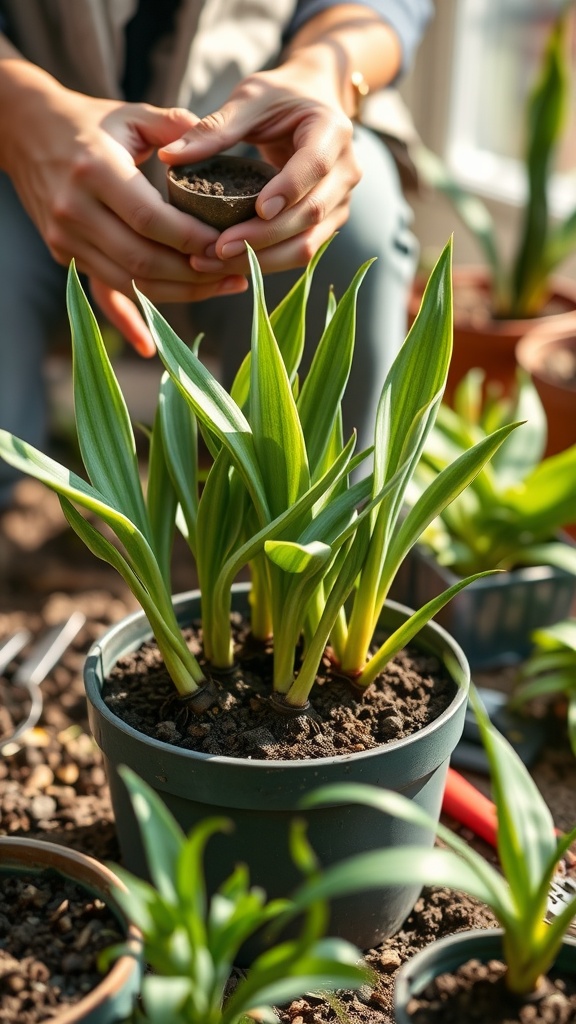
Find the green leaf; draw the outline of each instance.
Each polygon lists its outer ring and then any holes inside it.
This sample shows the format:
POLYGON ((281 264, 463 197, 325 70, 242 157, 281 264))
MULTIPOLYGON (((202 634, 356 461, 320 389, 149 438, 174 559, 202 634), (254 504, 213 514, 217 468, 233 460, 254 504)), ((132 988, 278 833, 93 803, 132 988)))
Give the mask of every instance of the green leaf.
POLYGON ((106 351, 96 319, 89 305, 72 262, 69 270, 67 288, 67 303, 72 335, 73 375, 75 417, 79 445, 85 467, 92 482, 109 504, 121 511, 150 539, 150 532, 138 469, 135 440, 125 402, 106 351))
POLYGON ((313 474, 319 465, 329 443, 349 377, 355 345, 356 305, 358 291, 372 261, 368 261, 359 270, 337 306, 315 351, 309 372, 304 382, 297 402, 298 412, 304 434, 310 467, 313 474))
POLYGON ((490 767, 491 784, 498 817, 498 853, 504 873, 515 899, 518 908, 523 908, 541 885, 544 871, 556 849, 556 840, 552 816, 539 790, 519 756, 509 742, 492 726, 476 691, 472 689, 470 697, 490 767))
POLYGON ((306 545, 283 541, 266 541, 264 547, 265 553, 271 561, 285 572, 304 576, 314 574, 326 564, 332 553, 330 547, 317 541, 306 545))
POLYGON ((269 517, 266 496, 254 446, 254 442, 250 425, 241 411, 225 390, 195 355, 176 334, 154 306, 136 289, 137 294, 160 357, 175 384, 190 405, 197 418, 227 447, 247 486, 259 515, 264 523, 269 517))
POLYGON ((576 445, 543 460, 517 488, 508 490, 504 496, 505 502, 510 508, 518 510, 523 529, 546 539, 553 536, 561 527, 573 521, 576 504, 576 445))
POLYGON ((159 977, 150 975, 145 977, 142 988, 142 998, 147 1020, 152 1024, 182 1024, 190 1024, 190 1019, 184 1011, 187 1001, 191 997, 193 983, 191 979, 182 977, 159 977))
POLYGON ((499 254, 496 227, 488 208, 479 197, 472 195, 464 189, 450 176, 446 167, 437 155, 423 145, 414 146, 413 156, 414 162, 423 181, 446 196, 450 201, 462 222, 476 240, 480 247, 491 271, 492 278, 496 287, 503 277, 499 254))
MULTIPOLYGON (((332 239, 328 239, 317 251, 307 265, 304 272, 295 284, 270 315, 270 322, 279 346, 289 379, 292 384, 301 361, 305 340, 305 315, 312 279, 316 266, 332 239)), ((232 385, 231 395, 239 406, 244 409, 248 401, 250 382, 251 353, 247 353, 232 385)))
POLYGON ((370 658, 362 669, 354 674, 357 686, 367 687, 385 667, 393 657, 417 635, 426 623, 432 619, 458 593, 477 579, 494 574, 495 570, 489 570, 465 578, 452 585, 440 594, 429 601, 412 614, 399 628, 395 630, 370 658))
POLYGON ((473 895, 500 913, 500 898, 505 906, 504 883, 493 869, 492 885, 487 885, 481 874, 452 851, 421 846, 402 846, 367 852, 327 868, 317 881, 304 885, 295 895, 295 907, 313 898, 330 899, 384 886, 446 886, 473 895))
POLYGON ((548 181, 556 148, 565 125, 568 112, 569 85, 568 28, 568 11, 566 7, 557 19, 548 38, 542 68, 531 94, 528 107, 528 140, 526 157, 529 197, 523 211, 524 216, 522 234, 517 255, 514 262, 514 294, 511 315, 522 317, 534 315, 541 306, 547 272, 543 262, 548 230, 548 181))
POLYGON ((452 463, 445 468, 437 475, 408 512, 390 548, 386 564, 387 574, 391 580, 404 556, 408 553, 419 539, 427 526, 472 482, 487 462, 519 424, 514 423, 504 426, 465 451, 452 463))
POLYGON ((197 426, 194 414, 169 375, 165 373, 161 380, 159 396, 159 413, 164 451, 164 455, 186 526, 186 539, 194 555, 197 550, 197 532, 196 528, 198 501, 198 479, 197 426))
POLYGON ((148 867, 153 884, 160 894, 168 902, 178 906, 179 897, 176 882, 178 862, 185 839, 184 834, 160 798, 133 770, 122 764, 118 771, 127 789, 138 824, 140 835, 145 851, 148 867))
POLYGON ((249 246, 248 251, 254 290, 254 311, 251 352, 250 421, 268 507, 271 511, 270 518, 274 518, 296 501, 310 485, 307 456, 301 426, 286 369, 271 327, 264 300, 263 283, 259 263, 249 246))
POLYGON ((153 545, 166 586, 170 589, 170 578, 171 560, 178 500, 167 463, 160 412, 157 407, 150 443, 146 501, 153 545))

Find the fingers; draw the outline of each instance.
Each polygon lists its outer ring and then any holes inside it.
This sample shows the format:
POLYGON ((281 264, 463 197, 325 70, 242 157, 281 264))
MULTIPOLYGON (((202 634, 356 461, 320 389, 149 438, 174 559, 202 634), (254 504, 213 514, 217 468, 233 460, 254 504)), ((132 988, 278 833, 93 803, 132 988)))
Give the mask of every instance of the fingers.
POLYGON ((135 303, 125 295, 111 288, 97 278, 90 277, 90 290, 94 300, 110 322, 139 354, 147 358, 151 357, 155 354, 156 349, 152 336, 135 303))
MULTIPOLYGON (((148 240, 161 244, 186 255, 198 254, 217 239, 219 232, 187 214, 182 213, 166 202, 158 191, 131 162, 127 162, 123 154, 117 155, 115 161, 101 161, 93 170, 93 179, 89 190, 104 208, 115 214, 119 224, 124 224, 141 240, 148 240)), ((142 258, 146 258, 146 249, 142 250, 142 258)), ((96 230, 102 234, 99 223, 96 230)))
POLYGON ((346 222, 349 212, 349 197, 347 196, 329 212, 321 200, 315 200, 315 213, 311 214, 308 196, 300 206, 287 211, 273 221, 265 224, 255 218, 243 225, 245 241, 236 239, 232 243, 227 242, 228 232, 222 235, 217 245, 208 249, 208 255, 190 258, 195 271, 213 275, 218 269, 231 273, 248 273, 249 267, 246 251, 246 240, 257 253, 263 273, 271 273, 286 269, 292 269, 305 265, 324 242, 346 222))
MULTIPOLYGON (((150 358, 155 354, 156 348, 148 328, 135 302, 124 293, 115 289, 98 278, 90 276, 90 290, 93 298, 107 318, 134 349, 143 357, 150 358)), ((135 282, 139 290, 156 304, 163 302, 196 302, 224 294, 237 293, 247 290, 248 283, 245 277, 233 276, 219 280, 213 284, 187 286, 185 291, 169 283, 144 281, 135 282)))

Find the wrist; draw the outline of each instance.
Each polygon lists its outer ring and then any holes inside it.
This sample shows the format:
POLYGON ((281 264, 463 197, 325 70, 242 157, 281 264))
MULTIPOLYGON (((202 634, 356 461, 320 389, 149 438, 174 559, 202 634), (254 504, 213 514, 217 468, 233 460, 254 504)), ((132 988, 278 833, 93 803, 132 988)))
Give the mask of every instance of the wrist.
POLYGON ((22 149, 26 149, 27 141, 34 143, 39 118, 43 120, 47 108, 64 89, 50 74, 23 58, 15 51, 15 56, 4 51, 0 58, 0 168, 10 171, 10 166, 22 158, 22 149))

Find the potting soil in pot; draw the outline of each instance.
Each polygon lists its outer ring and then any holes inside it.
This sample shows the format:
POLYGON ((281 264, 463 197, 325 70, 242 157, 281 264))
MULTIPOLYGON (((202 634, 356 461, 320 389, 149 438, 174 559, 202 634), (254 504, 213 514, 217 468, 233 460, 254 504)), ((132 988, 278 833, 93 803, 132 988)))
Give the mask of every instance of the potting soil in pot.
POLYGON ((18 873, 0 872, 0 1021, 4 1024, 34 1024, 54 1018, 65 1006, 77 1003, 103 979, 97 967, 97 957, 101 950, 124 939, 117 920, 105 904, 74 882, 54 872, 47 871, 39 873, 18 873))
POLYGON ((269 180, 266 176, 247 167, 233 173, 227 164, 215 161, 197 171, 187 171, 184 166, 181 175, 173 168, 172 177, 175 182, 196 193, 215 196, 252 196, 257 194, 269 180))
POLYGON ((510 993, 505 984, 505 965, 497 960, 482 963, 477 960, 470 960, 455 971, 441 975, 428 985, 423 995, 412 999, 407 1007, 414 1024, 572 1024, 576 1019, 576 978, 564 978, 553 973, 542 981, 539 991, 524 1000, 510 993))
MULTIPOLYGON (((146 643, 138 650, 120 659, 106 682, 103 695, 111 711, 135 729, 165 742, 204 753, 242 758, 286 760, 328 757, 366 750, 418 731, 436 719, 449 705, 455 695, 455 684, 444 674, 439 658, 412 650, 402 651, 364 694, 353 689, 348 681, 332 674, 328 657, 323 660, 322 673, 311 694, 312 712, 295 718, 279 715, 266 700, 271 690, 272 652, 250 644, 250 637, 243 635, 244 624, 238 619, 235 641, 239 656, 239 668, 221 683, 219 707, 198 717, 186 712, 176 697, 155 643, 146 643)), ((198 631, 187 630, 186 634, 193 650, 200 656, 198 631)))

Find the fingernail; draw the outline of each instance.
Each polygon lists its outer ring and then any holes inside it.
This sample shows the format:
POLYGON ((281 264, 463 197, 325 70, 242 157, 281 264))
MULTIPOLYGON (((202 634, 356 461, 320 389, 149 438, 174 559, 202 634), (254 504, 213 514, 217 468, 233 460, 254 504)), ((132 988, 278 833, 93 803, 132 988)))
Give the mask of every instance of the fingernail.
POLYGON ((216 246, 214 242, 205 249, 204 253, 204 257, 210 259, 216 257, 216 246))
POLYGON ((180 152, 185 149, 188 144, 184 139, 179 139, 161 148, 164 150, 162 151, 167 153, 172 154, 180 152))
POLYGON ((244 291, 247 285, 246 278, 237 275, 224 278, 219 285, 219 292, 225 293, 226 292, 233 292, 244 291))
POLYGON ((242 241, 234 241, 224 245, 221 252, 221 258, 226 259, 232 258, 241 255, 245 252, 245 243, 242 241))
POLYGON ((286 199, 282 196, 275 196, 264 201, 261 207, 261 216, 265 219, 269 220, 278 215, 286 206, 286 199))

